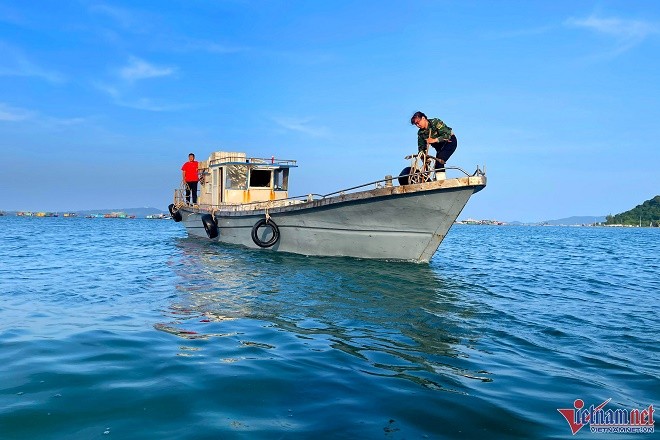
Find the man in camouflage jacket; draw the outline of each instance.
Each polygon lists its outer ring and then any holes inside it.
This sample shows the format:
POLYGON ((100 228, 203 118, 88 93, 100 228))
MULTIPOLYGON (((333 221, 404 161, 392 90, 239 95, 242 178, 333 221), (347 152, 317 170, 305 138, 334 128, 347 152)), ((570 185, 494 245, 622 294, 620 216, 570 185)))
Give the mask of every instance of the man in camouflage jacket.
POLYGON ((428 153, 428 147, 431 146, 436 150, 436 156, 437 160, 435 166, 436 169, 443 168, 446 162, 457 148, 457 139, 451 128, 446 125, 442 120, 436 118, 428 119, 424 113, 417 111, 411 118, 411 124, 418 126, 418 152, 424 151, 428 153))

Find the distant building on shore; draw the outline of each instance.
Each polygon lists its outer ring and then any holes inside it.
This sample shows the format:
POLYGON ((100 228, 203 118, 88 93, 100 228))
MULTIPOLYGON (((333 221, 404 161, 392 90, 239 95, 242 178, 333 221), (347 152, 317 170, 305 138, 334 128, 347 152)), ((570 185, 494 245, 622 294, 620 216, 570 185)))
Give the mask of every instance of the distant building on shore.
POLYGON ((134 219, 137 217, 134 215, 130 215, 123 212, 110 212, 112 213, 108 213, 100 214, 102 213, 94 214, 90 214, 85 216, 85 218, 113 218, 130 219, 134 219))
POLYGON ((469 218, 468 219, 454 222, 457 224, 478 225, 498 225, 498 226, 507 224, 508 223, 496 220, 477 220, 469 218))

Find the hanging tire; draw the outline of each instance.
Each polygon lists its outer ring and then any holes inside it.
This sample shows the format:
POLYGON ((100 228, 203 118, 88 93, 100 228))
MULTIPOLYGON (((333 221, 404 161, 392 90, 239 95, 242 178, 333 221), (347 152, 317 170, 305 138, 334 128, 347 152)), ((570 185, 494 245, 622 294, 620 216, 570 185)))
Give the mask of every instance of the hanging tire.
POLYGON ((204 214, 201 218, 203 225, 208 237, 211 239, 218 237, 218 226, 214 218, 211 214, 204 214))
POLYGON ((258 246, 264 248, 268 248, 272 246, 278 242, 280 237, 280 233, 278 227, 272 219, 261 219, 253 226, 251 234, 253 242, 258 246), (270 227, 272 231, 272 236, 269 240, 265 241, 261 240, 258 233, 261 227, 270 227))
POLYGON ((411 173, 411 167, 405 167, 400 173, 398 178, 399 184, 400 185, 408 185, 410 182, 410 176, 407 175, 411 173))
POLYGON ((170 213, 172 218, 175 222, 179 222, 182 220, 182 216, 180 212, 176 209, 175 210, 174 204, 170 204, 168 207, 168 209, 170 213))

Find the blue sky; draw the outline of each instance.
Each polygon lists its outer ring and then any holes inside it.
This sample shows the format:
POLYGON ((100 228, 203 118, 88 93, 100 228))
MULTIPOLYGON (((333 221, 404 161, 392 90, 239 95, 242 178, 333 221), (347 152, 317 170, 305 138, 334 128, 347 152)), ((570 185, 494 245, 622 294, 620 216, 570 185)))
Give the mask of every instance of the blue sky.
POLYGON ((327 193, 397 173, 408 164, 402 157, 416 151, 416 130, 408 121, 416 110, 444 120, 456 132, 460 145, 449 163, 471 171, 485 164, 489 187, 472 198, 460 217, 536 221, 578 215, 602 215, 624 211, 660 193, 660 163, 660 1, 357 1, 96 1, 92 0, 20 2, 0 0, 0 209, 58 211, 149 206, 165 209, 180 178, 180 167, 192 150, 200 160, 214 151, 245 151, 249 156, 297 159, 300 167, 291 175, 290 194, 327 193))

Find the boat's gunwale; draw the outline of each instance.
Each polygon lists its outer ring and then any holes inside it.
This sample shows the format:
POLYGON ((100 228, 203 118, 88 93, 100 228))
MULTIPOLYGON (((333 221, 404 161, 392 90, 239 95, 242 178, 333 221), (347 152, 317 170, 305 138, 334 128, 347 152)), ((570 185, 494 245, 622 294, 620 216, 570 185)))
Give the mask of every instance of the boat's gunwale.
POLYGON ((285 201, 281 200, 266 202, 258 202, 243 204, 212 206, 201 205, 197 206, 184 205, 180 208, 189 212, 204 213, 211 213, 215 215, 245 217, 255 215, 261 215, 265 212, 274 213, 291 213, 310 209, 326 207, 341 203, 374 199, 393 196, 405 196, 438 191, 450 191, 473 187, 475 193, 484 188, 487 180, 485 175, 470 176, 406 185, 382 187, 368 190, 349 193, 314 200, 282 205, 285 201), (275 205, 277 202, 280 206, 275 205))

